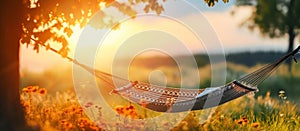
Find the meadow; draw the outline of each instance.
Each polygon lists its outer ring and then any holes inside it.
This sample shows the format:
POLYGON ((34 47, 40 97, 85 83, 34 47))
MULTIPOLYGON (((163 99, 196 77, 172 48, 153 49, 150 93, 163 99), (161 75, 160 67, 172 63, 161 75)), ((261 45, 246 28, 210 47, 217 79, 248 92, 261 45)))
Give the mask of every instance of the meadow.
MULTIPOLYGON (((271 98, 269 91, 266 96, 258 96, 256 99, 253 94, 245 96, 223 105, 219 106, 206 122, 200 124, 199 119, 202 111, 190 111, 181 122, 174 126, 173 130, 235 130, 296 130, 300 130, 300 109, 297 105, 285 98, 284 94, 277 98, 271 98)), ((113 123, 109 123, 102 119, 100 114, 98 120, 94 122, 89 119, 84 112, 90 109, 97 110, 99 114, 106 113, 101 111, 101 106, 88 103, 81 107, 77 101, 74 92, 70 91, 64 92, 58 92, 54 95, 47 94, 47 90, 44 88, 40 88, 37 86, 29 86, 24 88, 21 95, 22 103, 26 111, 26 119, 29 125, 35 128, 43 130, 92 130, 96 131, 105 129, 110 130, 118 130, 122 129, 131 130, 167 130, 163 127, 158 127, 155 125, 143 125, 143 123, 132 123, 120 120, 113 123)), ((128 118, 129 119, 145 119, 145 110, 139 110, 137 105, 128 104, 118 105, 114 107, 115 111, 120 115, 128 118)), ((164 125, 169 126, 168 120, 166 118, 164 125)))
MULTIPOLYGON (((150 117, 155 117, 161 114, 152 111, 146 110, 139 106, 128 102, 119 97, 114 97, 113 101, 119 101, 110 105, 120 118, 113 122, 109 122, 102 118, 103 114, 108 113, 102 110, 101 105, 94 104, 93 102, 88 102, 80 105, 72 87, 58 90, 49 89, 42 86, 23 86, 21 94, 21 102, 25 109, 27 122, 31 127, 42 130, 104 130, 169 130, 172 126, 171 130, 177 131, 182 130, 245 130, 279 130, 283 131, 292 130, 300 130, 300 116, 299 97, 300 90, 299 85, 299 65, 295 65, 292 69, 296 70, 291 74, 286 73, 286 68, 284 65, 277 71, 272 76, 259 86, 260 91, 254 95, 250 94, 227 103, 218 107, 214 111, 205 122, 200 122, 200 116, 206 111, 192 111, 187 113, 183 120, 176 124, 170 122, 169 118, 164 118, 162 126, 157 126, 157 123, 147 124, 140 122, 130 121, 136 119, 146 119, 150 117), (89 119, 88 115, 92 110, 96 115, 94 121, 89 119)), ((257 65, 253 67, 249 68, 235 64, 229 63, 227 68, 228 72, 227 80, 230 81, 242 74, 250 72, 262 66, 263 65, 257 65)), ((201 74, 206 74, 207 79, 200 84, 209 83, 209 67, 204 67, 199 69, 201 74)), ((166 72, 172 72, 177 69, 160 67, 159 69, 166 72)), ((143 79, 143 77, 134 75, 134 78, 138 78, 143 79)), ((148 69, 142 68, 146 73, 148 69)), ((179 112, 173 115, 180 115, 179 112)), ((29 80, 24 81, 28 82, 29 80)))

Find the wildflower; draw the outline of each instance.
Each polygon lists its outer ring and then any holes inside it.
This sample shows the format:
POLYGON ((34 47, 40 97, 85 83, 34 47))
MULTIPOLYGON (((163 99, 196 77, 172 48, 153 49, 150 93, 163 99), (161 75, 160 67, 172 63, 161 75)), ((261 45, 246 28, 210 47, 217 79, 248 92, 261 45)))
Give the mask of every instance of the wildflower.
POLYGON ((85 105, 86 108, 88 108, 92 106, 94 104, 91 102, 87 102, 85 105))
POLYGON ((255 128, 259 127, 260 125, 260 123, 256 122, 254 123, 252 123, 251 126, 255 128))
POLYGON ((182 124, 182 130, 189 130, 188 125, 189 124, 185 121, 183 121, 182 124))
POLYGON ((86 118, 79 118, 78 121, 80 123, 86 124, 89 120, 86 118))
POLYGON ((76 111, 76 107, 77 106, 73 105, 69 107, 69 109, 71 112, 75 112, 76 111))
POLYGON ((27 88, 30 92, 33 87, 32 86, 28 86, 27 88))
POLYGON ((67 122, 66 120, 61 120, 60 123, 63 124, 67 122))
POLYGON ((124 113, 124 106, 120 105, 119 105, 115 107, 115 111, 120 115, 123 115, 124 113))
POLYGON ((29 89, 25 87, 24 89, 23 87, 22 91, 25 93, 29 93, 31 91, 29 89))
POLYGON ((84 130, 85 125, 83 124, 79 124, 79 127, 83 129, 81 130, 84 130))
POLYGON ((78 114, 82 114, 83 110, 80 106, 79 108, 76 109, 78 110, 74 111, 78 114))
POLYGON ((51 111, 52 110, 47 108, 45 109, 44 110, 45 113, 50 113, 51 111))
POLYGON ((69 111, 66 107, 64 110, 63 108, 63 113, 68 114, 69 112, 69 111))
POLYGON ((130 102, 130 105, 127 107, 131 110, 135 110, 135 108, 130 102))
POLYGON ((48 92, 47 91, 45 88, 41 88, 40 90, 39 88, 39 94, 44 95, 48 92))
MULTIPOLYGON (((136 118, 137 116, 137 112, 136 114, 135 108, 131 103, 129 106, 125 106, 119 105, 115 107, 115 111, 119 114, 117 115, 123 115, 127 117, 136 118)), ((101 116, 101 112, 99 112, 100 114, 101 116)))
POLYGON ((37 86, 32 86, 31 92, 35 93, 36 92, 37 92, 39 87, 37 86))
POLYGON ((245 124, 248 123, 248 119, 244 119, 244 121, 243 121, 245 124))
POLYGON ((237 124, 242 125, 244 125, 248 123, 249 121, 246 116, 242 116, 238 121, 237 119, 237 124))
POLYGON ((168 122, 164 122, 163 125, 167 127, 171 124, 168 122))
POLYGON ((30 104, 30 103, 26 101, 22 101, 21 104, 25 109, 29 108, 30 104))
POLYGON ((243 116, 242 119, 245 124, 249 121, 246 117, 247 116, 243 116))
POLYGON ((99 130, 97 126, 90 126, 89 129, 90 127, 91 131, 98 131, 99 130))
POLYGON ((135 118, 137 117, 137 113, 133 110, 131 110, 128 115, 130 116, 128 117, 135 118))
POLYGON ((222 115, 224 114, 220 115, 220 119, 224 119, 224 115, 222 115))
POLYGON ((237 122, 237 124, 241 125, 241 123, 242 125, 244 120, 243 119, 239 119, 237 122))
POLYGON ((124 127, 128 129, 132 128, 133 126, 128 124, 127 123, 124 127))
POLYGON ((64 124, 65 128, 72 128, 73 127, 72 123, 66 122, 64 124))
POLYGON ((285 96, 285 92, 286 91, 282 90, 280 92, 279 90, 279 95, 278 95, 282 100, 286 100, 287 98, 286 94, 285 96))
POLYGON ((279 114, 281 118, 282 117, 285 115, 282 113, 279 114))
POLYGON ((285 92, 286 91, 283 90, 279 91, 279 94, 285 94, 285 92))

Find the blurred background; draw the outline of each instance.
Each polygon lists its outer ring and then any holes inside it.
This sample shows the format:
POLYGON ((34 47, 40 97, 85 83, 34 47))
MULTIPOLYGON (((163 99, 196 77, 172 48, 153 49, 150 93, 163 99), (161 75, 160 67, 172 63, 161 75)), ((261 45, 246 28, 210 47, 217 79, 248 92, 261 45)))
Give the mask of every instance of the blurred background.
MULTIPOLYGON (((284 23, 288 26, 289 21, 282 23, 277 21, 282 21, 283 17, 279 17, 280 12, 288 17, 288 11, 289 5, 276 2, 272 4, 266 2, 260 1, 255 2, 247 1, 231 0, 225 4, 217 4, 212 8, 207 6, 204 1, 192 0, 190 2, 199 9, 202 14, 209 22, 215 31, 224 48, 226 57, 227 71, 226 81, 231 81, 238 78, 280 58, 289 50, 289 41, 291 36, 287 27, 283 27, 284 23), (256 5, 264 6, 261 10, 256 5), (265 14, 265 19, 258 19, 265 14), (268 13, 274 14, 269 18, 268 13), (278 18, 275 15, 277 11, 278 18)), ((47 51, 42 47, 38 54, 30 46, 22 45, 20 50, 21 62, 21 87, 25 87, 31 85, 37 85, 41 87, 47 88, 50 94, 58 91, 73 90, 72 71, 72 63, 51 51, 47 51)), ((141 55, 136 57, 131 63, 130 68, 130 75, 132 80, 136 80, 148 82, 148 77, 153 70, 159 70, 163 72, 167 80, 167 85, 177 87, 180 83, 180 74, 177 65, 171 57, 164 55, 149 55, 145 56, 141 55)), ((290 73, 287 63, 280 67, 274 74, 259 86, 259 91, 255 96, 265 96, 267 92, 271 92, 272 97, 278 98, 278 91, 285 90, 288 99, 297 103, 300 99, 299 93, 300 93, 299 83, 300 79, 300 64, 292 64, 290 73)), ((211 68, 209 59, 204 48, 200 46, 198 48, 194 43, 187 45, 192 51, 198 67, 199 74, 201 79, 198 88, 210 87, 211 68)), ((74 53, 77 41, 81 31, 80 27, 74 27, 74 32, 70 38, 70 54, 74 53)), ((299 45, 299 23, 293 23, 294 36, 293 40, 295 44, 293 48, 299 45)), ((193 20, 198 18, 197 14, 182 14, 178 13, 179 17, 183 17, 187 19, 193 20)), ((125 29, 130 30, 130 27, 121 24, 120 30, 125 29)), ((179 54, 176 57, 184 58, 186 54, 179 54)), ((298 11, 293 11, 294 16, 299 16, 298 11)), ((125 57, 117 61, 128 61, 125 57)), ((163 81, 157 77, 158 84, 163 81)), ((189 72, 187 69, 186 76, 181 77, 188 77, 189 72)), ((299 6, 296 0, 295 8, 299 6)), ((215 55, 220 55, 220 52, 215 52, 215 55)), ((289 20, 300 19, 293 17, 289 20)), ((168 7, 168 2, 164 6, 168 7)), ((112 60, 106 60, 109 62, 112 60)))

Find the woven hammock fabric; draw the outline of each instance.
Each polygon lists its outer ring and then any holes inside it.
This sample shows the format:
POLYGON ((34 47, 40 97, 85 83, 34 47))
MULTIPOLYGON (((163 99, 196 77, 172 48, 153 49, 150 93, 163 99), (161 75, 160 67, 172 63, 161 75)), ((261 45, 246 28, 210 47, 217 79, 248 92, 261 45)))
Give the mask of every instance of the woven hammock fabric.
POLYGON ((234 81, 222 87, 207 88, 205 89, 187 89, 171 88, 167 88, 149 84, 143 83, 130 83, 123 87, 113 90, 113 92, 118 94, 124 98, 134 103, 136 103, 146 108, 159 112, 179 112, 191 110, 198 110, 212 107, 226 103, 226 102, 244 95, 252 91, 256 91, 258 88, 251 88, 244 86, 240 83, 236 81, 234 81))

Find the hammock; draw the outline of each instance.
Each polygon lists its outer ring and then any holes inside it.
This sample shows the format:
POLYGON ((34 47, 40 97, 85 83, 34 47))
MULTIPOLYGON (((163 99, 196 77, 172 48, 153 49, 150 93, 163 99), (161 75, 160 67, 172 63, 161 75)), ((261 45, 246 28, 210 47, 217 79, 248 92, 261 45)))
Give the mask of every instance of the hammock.
POLYGON ((114 88, 111 93, 120 95, 120 96, 129 101, 140 105, 151 110, 159 112, 180 112, 192 110, 199 110, 209 108, 220 105, 249 93, 253 92, 258 90, 257 86, 267 78, 275 70, 286 60, 291 57, 297 62, 294 56, 300 49, 300 45, 298 48, 271 64, 269 64, 251 73, 229 83, 223 86, 203 89, 182 89, 169 87, 165 87, 136 81, 133 82, 98 70, 93 69, 85 65, 81 64, 74 59, 73 62, 93 74, 98 78, 102 80, 113 88, 114 88), (123 86, 116 88, 111 81, 109 80, 113 78, 123 82, 123 86))
MULTIPOLYGON (((192 110, 199 110, 213 107, 218 106, 247 94, 258 90, 257 86, 261 83, 288 58, 292 57, 297 64, 295 54, 299 52, 300 46, 294 50, 273 63, 267 65, 251 73, 233 81, 223 86, 217 87, 213 87, 202 89, 182 89, 178 88, 166 87, 145 83, 136 81, 130 81, 126 79, 101 71, 94 69, 79 62, 69 57, 65 57, 75 64, 81 67, 97 77, 113 88, 110 94, 117 94, 129 101, 140 105, 151 110, 159 112, 182 112, 192 110), (116 88, 111 79, 118 81, 118 85, 123 85, 120 87, 116 88)), ((50 50, 58 53, 58 51, 51 48, 50 50)))

